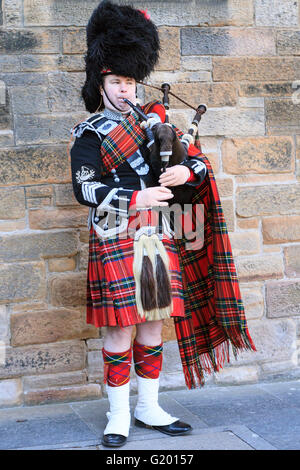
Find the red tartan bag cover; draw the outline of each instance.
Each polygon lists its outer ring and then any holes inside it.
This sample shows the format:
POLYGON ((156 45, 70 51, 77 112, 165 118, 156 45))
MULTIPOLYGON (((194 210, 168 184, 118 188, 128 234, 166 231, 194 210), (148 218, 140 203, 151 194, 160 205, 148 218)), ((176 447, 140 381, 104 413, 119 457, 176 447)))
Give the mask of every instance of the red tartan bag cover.
MULTIPOLYGON (((225 362, 229 362, 229 346, 231 345, 235 358, 239 351, 248 350, 257 351, 248 330, 248 329, 229 237, 216 183, 210 162, 201 152, 200 144, 196 140, 195 145, 190 145, 189 155, 200 159, 206 164, 207 172, 205 179, 196 190, 192 202, 192 210, 189 215, 194 227, 197 217, 197 205, 201 204, 203 208, 201 212, 204 224, 204 236, 202 246, 196 249, 187 249, 187 238, 174 238, 179 257, 182 273, 185 303, 185 317, 174 317, 175 328, 186 385, 189 389, 204 385, 204 372, 219 371, 225 362)), ((139 125, 138 116, 133 113, 127 119, 123 121, 106 137, 101 146, 101 155, 104 173, 109 173, 111 169, 116 168, 138 148, 144 141, 146 137, 144 132, 139 125)), ((159 102, 155 101, 150 103, 143 107, 145 113, 149 113, 159 102)), ((174 127, 178 136, 182 136, 182 132, 174 127)))

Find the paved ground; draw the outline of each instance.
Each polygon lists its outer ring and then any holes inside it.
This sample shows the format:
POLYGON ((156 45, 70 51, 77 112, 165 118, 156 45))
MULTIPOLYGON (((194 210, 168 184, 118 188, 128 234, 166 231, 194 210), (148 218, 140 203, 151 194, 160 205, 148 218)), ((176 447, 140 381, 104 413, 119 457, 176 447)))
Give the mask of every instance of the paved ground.
MULTIPOLYGON (((190 435, 173 438, 153 430, 137 428, 133 423, 127 443, 121 450, 281 450, 300 450, 300 380, 287 382, 263 383, 252 385, 226 386, 207 386, 202 389, 165 392, 160 394, 160 403, 167 411, 192 425, 194 429, 190 435)), ((17 449, 68 449, 107 450, 100 443, 103 430, 106 424, 105 414, 108 408, 108 403, 106 399, 91 401, 0 409, 0 450, 17 449)), ((136 400, 134 395, 131 401, 133 411, 136 400)))

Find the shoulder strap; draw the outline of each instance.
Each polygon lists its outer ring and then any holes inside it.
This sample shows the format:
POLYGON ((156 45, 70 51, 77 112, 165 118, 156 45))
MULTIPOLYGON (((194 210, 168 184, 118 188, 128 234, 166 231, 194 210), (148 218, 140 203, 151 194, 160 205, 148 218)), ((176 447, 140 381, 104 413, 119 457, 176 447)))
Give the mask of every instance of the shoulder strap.
POLYGON ((81 137, 83 133, 87 130, 91 131, 96 133, 101 141, 102 141, 102 137, 100 132, 99 132, 98 128, 101 122, 104 118, 103 114, 99 113, 90 117, 84 121, 81 122, 74 127, 70 131, 74 138, 75 137, 81 137))

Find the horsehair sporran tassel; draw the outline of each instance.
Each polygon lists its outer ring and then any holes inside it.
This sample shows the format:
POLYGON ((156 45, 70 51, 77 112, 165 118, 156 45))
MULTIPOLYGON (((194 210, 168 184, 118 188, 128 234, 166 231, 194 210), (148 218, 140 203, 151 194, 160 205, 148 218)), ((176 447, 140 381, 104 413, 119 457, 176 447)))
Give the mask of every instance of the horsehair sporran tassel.
POLYGON ((173 307, 171 291, 171 283, 169 269, 169 260, 168 255, 162 242, 156 234, 149 236, 142 234, 137 241, 134 241, 134 253, 133 270, 136 288, 136 302, 138 313, 148 321, 158 320, 170 317, 173 307))

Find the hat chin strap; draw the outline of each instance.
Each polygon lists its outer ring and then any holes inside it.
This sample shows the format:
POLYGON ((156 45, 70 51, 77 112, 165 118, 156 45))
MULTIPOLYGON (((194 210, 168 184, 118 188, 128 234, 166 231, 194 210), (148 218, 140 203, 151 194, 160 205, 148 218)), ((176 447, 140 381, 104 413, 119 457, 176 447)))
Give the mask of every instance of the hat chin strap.
POLYGON ((131 111, 126 111, 125 113, 125 111, 120 109, 113 103, 112 102, 109 97, 105 90, 104 85, 102 88, 104 92, 106 97, 112 106, 116 109, 121 113, 123 114, 127 114, 131 111))

